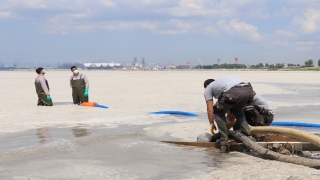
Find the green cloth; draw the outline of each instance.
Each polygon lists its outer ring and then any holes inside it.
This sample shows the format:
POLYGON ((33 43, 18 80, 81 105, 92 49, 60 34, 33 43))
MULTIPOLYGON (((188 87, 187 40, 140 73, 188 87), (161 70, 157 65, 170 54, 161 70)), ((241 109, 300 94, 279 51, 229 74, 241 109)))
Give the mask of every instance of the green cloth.
MULTIPOLYGON (((47 95, 45 94, 43 89, 42 88, 40 83, 36 82, 35 81, 35 86, 36 92, 38 96, 38 100, 37 105, 40 106, 53 106, 52 99, 48 100, 47 97, 47 95)), ((48 88, 49 91, 49 85, 47 80, 46 79, 46 84, 48 88)))
POLYGON ((72 86, 72 95, 74 104, 78 104, 80 103, 87 102, 89 101, 89 97, 85 97, 84 95, 85 89, 86 88, 84 78, 83 80, 81 76, 80 79, 74 80, 73 79, 71 80, 72 86))

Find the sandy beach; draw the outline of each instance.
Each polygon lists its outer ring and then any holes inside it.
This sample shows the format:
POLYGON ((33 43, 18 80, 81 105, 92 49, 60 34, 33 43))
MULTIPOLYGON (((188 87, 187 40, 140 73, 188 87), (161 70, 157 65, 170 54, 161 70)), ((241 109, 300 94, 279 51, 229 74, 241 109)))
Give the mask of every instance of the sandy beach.
MULTIPOLYGON (((109 109, 92 108, 73 105, 69 80, 72 72, 66 71, 52 71, 48 70, 46 76, 50 86, 50 93, 54 103, 53 107, 36 107, 37 98, 34 85, 35 72, 20 71, 6 72, 0 72, 1 83, 0 124, 0 179, 137 179, 286 179, 290 180, 307 179, 320 179, 320 171, 312 168, 262 159, 250 153, 243 153, 233 152, 226 154, 220 154, 217 150, 176 146, 160 143, 161 140, 196 141, 196 137, 203 133, 209 132, 209 124, 206 115, 206 107, 203 95, 203 83, 205 79, 232 75, 245 79, 251 83, 256 93, 266 98, 276 113, 275 121, 297 121, 318 123, 320 99, 319 93, 320 85, 319 72, 237 71, 80 71, 88 76, 90 83, 89 100, 109 106, 109 109), (200 115, 196 117, 188 117, 164 115, 152 115, 148 112, 171 109, 189 111, 200 115)), ((314 129, 306 129, 313 132, 320 130, 314 129)))

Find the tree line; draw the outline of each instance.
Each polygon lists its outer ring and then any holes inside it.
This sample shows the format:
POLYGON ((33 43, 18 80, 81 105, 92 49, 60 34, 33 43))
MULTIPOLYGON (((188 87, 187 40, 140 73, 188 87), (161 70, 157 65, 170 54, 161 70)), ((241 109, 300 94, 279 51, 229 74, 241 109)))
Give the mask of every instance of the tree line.
POLYGON ((231 64, 223 63, 225 64, 220 64, 206 65, 200 66, 202 65, 198 65, 194 68, 199 69, 243 69, 248 67, 244 64, 231 64))
MULTIPOLYGON (((313 61, 314 60, 310 59, 306 61, 305 62, 305 67, 314 67, 313 61)), ((320 59, 319 59, 317 65, 318 63, 319 68, 320 66, 320 59)))
MULTIPOLYGON (((197 69, 243 69, 247 68, 247 65, 243 64, 229 64, 226 63, 222 64, 204 65, 198 65, 194 68, 197 69)), ((265 69, 263 68, 270 69, 278 69, 285 68, 286 65, 283 63, 270 64, 266 63, 265 64, 261 63, 253 65, 252 66, 251 64, 249 68, 254 69, 265 69)), ((314 63, 312 59, 308 59, 310 60, 305 61, 304 65, 297 64, 293 64, 291 63, 287 64, 287 67, 293 67, 297 68, 302 67, 314 67, 314 63)), ((318 61, 318 65, 320 68, 320 58, 318 61)))

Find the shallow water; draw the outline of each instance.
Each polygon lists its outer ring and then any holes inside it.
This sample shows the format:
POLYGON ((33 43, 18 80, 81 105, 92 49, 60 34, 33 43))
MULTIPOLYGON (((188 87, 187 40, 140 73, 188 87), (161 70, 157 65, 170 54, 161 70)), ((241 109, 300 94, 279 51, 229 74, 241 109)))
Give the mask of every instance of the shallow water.
POLYGON ((265 83, 263 84, 268 84, 279 88, 283 90, 291 91, 293 93, 287 94, 265 94, 262 96, 270 101, 278 101, 282 102, 289 103, 293 106, 299 106, 300 103, 307 104, 320 103, 316 101, 320 98, 320 94, 318 93, 320 89, 320 84, 299 84, 279 83, 265 83))
MULTIPOLYGON (((161 140, 146 136, 145 132, 139 127, 122 127, 118 130, 105 128, 85 127, 83 125, 71 128, 66 128, 48 127, 0 136, 0 142, 2 145, 0 151, 1 160, 0 179, 20 178, 38 178, 80 178, 78 168, 74 175, 58 174, 52 173, 56 171, 60 173, 63 168, 62 166, 79 167, 81 171, 86 172, 86 167, 105 168, 104 178, 121 179, 152 179, 173 179, 187 177, 183 175, 199 169, 203 172, 210 172, 219 167, 223 164, 224 159, 229 157, 214 150, 210 149, 178 146, 159 142, 161 140)), ((172 139, 172 137, 163 137, 160 139, 172 139)))

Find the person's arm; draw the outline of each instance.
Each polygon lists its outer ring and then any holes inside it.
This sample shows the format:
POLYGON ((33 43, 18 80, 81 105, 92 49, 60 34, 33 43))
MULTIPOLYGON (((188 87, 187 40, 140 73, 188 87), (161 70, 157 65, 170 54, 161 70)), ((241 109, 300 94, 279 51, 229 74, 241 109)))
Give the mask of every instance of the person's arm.
POLYGON ((89 87, 89 81, 86 75, 83 75, 83 78, 85 82, 85 86, 88 87, 89 87))
POLYGON ((49 92, 46 82, 45 78, 42 76, 38 78, 39 80, 39 82, 46 95, 50 94, 49 93, 49 92))
POLYGON ((207 106, 207 112, 208 118, 210 125, 210 131, 213 136, 215 134, 214 130, 216 130, 216 127, 214 123, 214 114, 213 105, 213 101, 212 99, 206 102, 207 106))
POLYGON ((211 124, 215 123, 214 122, 214 117, 213 112, 214 114, 213 105, 213 100, 211 100, 213 99, 209 100, 206 102, 207 108, 207 114, 210 125, 211 124))
POLYGON ((85 84, 85 89, 84 96, 87 97, 88 97, 89 93, 88 90, 89 92, 89 83, 88 79, 86 75, 81 76, 83 77, 85 84))
POLYGON ((72 89, 72 79, 73 77, 71 75, 70 82, 70 86, 72 89))

